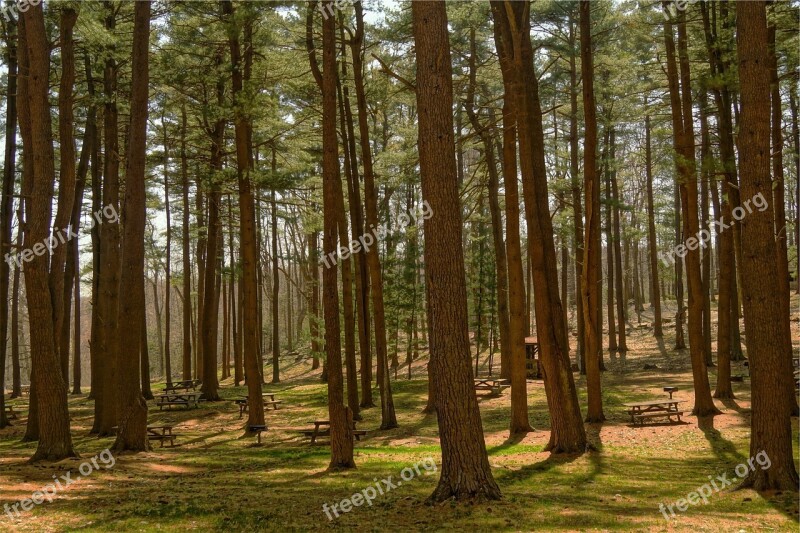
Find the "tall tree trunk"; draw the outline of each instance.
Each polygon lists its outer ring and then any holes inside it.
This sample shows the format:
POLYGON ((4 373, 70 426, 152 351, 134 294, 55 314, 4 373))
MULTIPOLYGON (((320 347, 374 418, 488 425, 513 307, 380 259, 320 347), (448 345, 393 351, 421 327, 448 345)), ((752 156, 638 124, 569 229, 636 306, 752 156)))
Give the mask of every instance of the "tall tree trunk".
POLYGON ((118 409, 119 421, 114 451, 148 451, 150 447, 147 429, 147 405, 140 389, 139 376, 139 363, 142 350, 142 332, 145 325, 144 270, 144 238, 146 215, 146 195, 145 186, 149 75, 149 46, 151 2, 147 0, 135 3, 133 36, 130 126, 127 155, 125 196, 122 217, 123 230, 120 287, 119 317, 127 326, 119 328, 120 345, 118 409))
MULTIPOLYGON (((381 400, 381 429, 389 429, 397 427, 397 422, 389 377, 382 272, 377 243, 367 251, 367 267, 369 271, 375 336, 375 348, 377 363, 377 378, 381 400)), ((354 83, 357 99, 362 162, 364 169, 364 183, 365 207, 367 227, 377 231, 379 226, 377 192, 375 183, 371 148, 369 140, 368 112, 363 77, 363 47, 364 29, 362 4, 358 1, 355 5, 357 26, 353 41, 353 59, 354 83)))
POLYGON ((423 197, 434 215, 424 223, 427 304, 430 323, 437 325, 430 330, 431 352, 430 368, 432 382, 436 392, 435 399, 442 450, 442 467, 438 486, 430 497, 432 502, 481 497, 496 499, 502 496, 490 470, 469 359, 469 347, 466 286, 462 242, 462 234, 452 115, 453 101, 452 72, 445 2, 415 2, 411 4, 417 66, 417 104, 419 111, 419 130, 418 141, 423 197))
MULTIPOLYGON (((42 5, 32 6, 24 13, 20 31, 25 33, 23 40, 26 47, 23 75, 27 75, 27 81, 18 93, 26 96, 20 105, 26 108, 28 120, 20 120, 24 152, 35 155, 24 170, 24 178, 27 183, 23 190, 27 195, 26 243, 41 243, 50 242, 51 205, 55 180, 53 137, 48 96, 49 86, 50 50, 42 5)), ((53 297, 50 292, 48 282, 48 254, 34 252, 34 257, 27 262, 24 269, 28 312, 31 335, 30 344, 32 368, 32 393, 36 393, 39 436, 37 448, 30 461, 47 460, 57 461, 69 457, 76 457, 72 444, 67 403, 67 388, 62 376, 55 341, 53 297)))
MULTIPOLYGON (((623 278, 624 274, 623 268, 621 243, 622 237, 621 229, 620 214, 622 199, 619 189, 615 170, 611 170, 609 177, 613 199, 613 211, 614 237, 613 242, 615 265, 614 273, 615 278, 616 303, 618 326, 617 330, 619 338, 618 349, 619 353, 627 353, 626 323, 627 303, 623 278)), ((610 150, 610 159, 615 162, 616 148, 616 138, 615 131, 612 125, 609 136, 610 150)))
MULTIPOLYGON (((11 251, 15 180, 16 134, 17 126, 17 73, 16 20, 11 17, 6 28, 6 37, 7 47, 6 52, 7 80, 7 104, 2 192, 0 207, 0 246, 11 251)), ((4 325, 0 329, 0 386, 3 390, 0 396, 0 429, 10 425, 5 410, 5 379, 7 346, 9 309, 8 304, 8 295, 11 262, 4 261, 0 263, 0 324, 4 325)), ((16 335, 16 328, 12 328, 12 335, 16 335)), ((12 385, 12 398, 15 392, 12 385)))
POLYGON ((654 335, 657 339, 663 337, 662 319, 661 312, 661 295, 659 279, 658 250, 656 236, 653 191, 652 150, 650 114, 645 117, 646 153, 646 174, 647 196, 648 230, 648 252, 650 268, 651 284, 651 300, 654 311, 654 335))
MULTIPOLYGON (((787 359, 791 361, 793 357, 790 322, 791 309, 787 241, 788 228, 786 223, 782 125, 782 111, 778 69, 778 62, 775 49, 775 40, 776 28, 774 22, 769 24, 769 34, 771 102, 771 143, 772 165, 772 196, 775 221, 774 228, 776 248, 776 262, 778 270, 778 280, 780 291, 781 316, 780 323, 783 329, 783 344, 787 359)), ((787 396, 793 399, 791 403, 793 415, 797 415, 798 409, 794 387, 790 386, 786 392, 787 396)))
MULTIPOLYGON (((255 223, 255 207, 250 179, 252 164, 249 147, 250 131, 250 118, 244 111, 242 90, 244 81, 242 74, 239 38, 240 30, 235 15, 232 1, 222 3, 223 14, 231 27, 229 33, 229 43, 233 73, 232 77, 233 97, 237 111, 235 115, 235 142, 236 146, 240 217, 240 239, 242 270, 242 289, 240 315, 243 321, 242 343, 246 382, 248 387, 248 413, 247 430, 254 425, 264 425, 264 412, 262 392, 263 374, 258 362, 259 340, 257 298, 258 287, 256 270, 258 264, 255 223)), ((249 38, 251 32, 245 31, 245 55, 252 54, 252 43, 249 38)), ((246 11, 245 27, 250 25, 252 13, 246 11)))
MULTIPOLYGON (((478 116, 475 112, 474 105, 477 72, 476 61, 477 52, 475 30, 470 31, 469 84, 465 106, 465 110, 474 129, 481 137, 487 167, 488 179, 487 187, 492 226, 492 234, 496 265, 497 301, 497 308, 500 337, 501 363, 500 378, 507 379, 511 377, 511 340, 509 334, 509 322, 508 265, 506 245, 503 236, 503 224, 498 195, 499 183, 495 153, 495 145, 491 129, 481 125, 478 116)), ((521 343, 524 351, 524 335, 521 343)), ((493 122, 493 112, 489 119, 493 122)), ((525 401, 525 410, 527 406, 525 401)))
MULTIPOLYGON (((597 174, 596 161, 597 131, 596 108, 594 93, 594 73, 591 30, 591 3, 587 0, 580 2, 580 33, 581 67, 585 123, 584 158, 584 182, 586 213, 585 255, 582 274, 583 282, 583 301, 587 371, 587 393, 588 397, 587 422, 603 422, 605 418, 602 406, 600 371, 600 355, 602 348, 602 325, 598 320, 597 310, 602 305, 600 271, 601 250, 599 246, 600 236, 600 180, 597 174)), ((624 323, 621 319, 620 332, 620 351, 625 351, 624 323)), ((610 140, 613 160, 613 151, 614 137, 612 128, 610 140)))
MULTIPOLYGON (((323 19, 322 55, 323 59, 323 74, 317 80, 322 93, 323 113, 322 121, 323 143, 323 201, 324 223, 323 254, 327 257, 332 257, 336 249, 337 236, 342 237, 340 218, 337 210, 342 209, 337 132, 336 128, 337 102, 337 68, 335 34, 335 21, 332 16, 323 19)), ((352 423, 352 411, 344 404, 344 385, 343 381, 337 274, 338 269, 335 262, 323 269, 323 283, 325 330, 325 350, 328 367, 328 406, 330 425, 331 455, 329 469, 354 468, 352 423)), ((333 6, 330 0, 324 0, 324 8, 332 10, 333 6)), ((312 63, 317 63, 314 56, 312 63)))
POLYGON ((684 225, 685 242, 681 245, 689 251, 678 255, 685 255, 688 287, 689 341, 695 396, 695 403, 692 413, 699 417, 720 414, 712 399, 703 349, 703 321, 702 280, 697 235, 699 234, 697 180, 694 153, 694 138, 692 120, 692 109, 685 15, 680 13, 678 25, 678 52, 680 67, 680 76, 676 59, 672 24, 667 20, 664 25, 668 76, 676 152, 676 167, 679 179, 679 187, 684 225))
POLYGON ((182 186, 182 269, 183 292, 182 313, 183 330, 182 351, 182 377, 184 381, 192 379, 192 348, 191 315, 192 311, 191 300, 191 279, 192 275, 190 251, 190 234, 189 219, 190 215, 189 198, 188 163, 187 145, 186 138, 188 125, 186 107, 183 103, 181 110, 180 150, 182 186))
POLYGON ((607 147, 609 142, 610 134, 609 128, 605 128, 604 138, 603 159, 604 162, 602 173, 605 177, 606 217, 606 234, 607 250, 606 254, 607 272, 607 308, 608 322, 609 350, 612 354, 616 353, 618 349, 616 329, 615 306, 615 278, 614 259, 615 257, 613 245, 614 241, 614 228, 613 224, 615 208, 614 198, 611 193, 611 173, 608 168, 608 158, 607 147))
MULTIPOLYGON (((786 394, 791 376, 791 364, 785 353, 780 294, 781 288, 776 257, 773 206, 766 202, 766 209, 753 211, 740 222, 743 252, 742 278, 745 328, 748 342, 752 389, 751 454, 765 453, 772 461, 769 469, 755 468, 742 484, 757 490, 796 490, 799 482, 792 451, 791 397, 786 394)), ((741 183, 740 190, 742 197, 750 199, 760 195, 767 199, 771 194, 770 165, 770 79, 767 20, 765 1, 737 3, 737 44, 741 90, 741 116, 739 140, 741 183)))
MULTIPOLYGON (((279 300, 280 278, 278 246, 278 242, 277 207, 275 189, 271 190, 270 202, 271 208, 271 247, 273 279, 272 280, 272 300, 271 304, 272 318, 272 383, 276 384, 280 382, 280 344, 279 319, 279 300)), ((273 145, 272 150, 272 155, 273 167, 275 162, 275 149, 273 145)))
POLYGON ((169 386, 172 382, 171 326, 171 266, 172 244, 171 212, 169 178, 169 139, 166 120, 162 117, 163 134, 164 164, 164 172, 163 176, 164 184, 164 195, 166 234, 165 271, 164 312, 164 358, 163 362, 166 376, 166 382, 169 386))
POLYGON ((513 85, 511 102, 516 116, 519 139, 520 159, 528 234, 528 249, 533 279, 534 303, 536 310, 536 325, 542 363, 546 377, 545 386, 551 418, 552 429, 547 449, 556 453, 585 451, 586 437, 566 346, 566 335, 558 292, 557 273, 552 224, 547 203, 548 198, 544 157, 544 137, 541 118, 541 107, 538 95, 538 81, 533 70, 533 53, 529 36, 530 21, 528 4, 508 1, 493 1, 492 9, 497 31, 494 39, 501 42, 510 63, 503 67, 504 81, 507 76, 513 85))
MULTIPOLYGON (((140 337, 140 377, 142 396, 145 400, 153 400, 154 398, 151 388, 150 380, 151 380, 149 347, 147 331, 146 311, 143 315, 140 337)), ((144 303, 145 299, 143 294, 142 300, 144 303)), ((144 283, 141 288, 144 292, 144 283)))

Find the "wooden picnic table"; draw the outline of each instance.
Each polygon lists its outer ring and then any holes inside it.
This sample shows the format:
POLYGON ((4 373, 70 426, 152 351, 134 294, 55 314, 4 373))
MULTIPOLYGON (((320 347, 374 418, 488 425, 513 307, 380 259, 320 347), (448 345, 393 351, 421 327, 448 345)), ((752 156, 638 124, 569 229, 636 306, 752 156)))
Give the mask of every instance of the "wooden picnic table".
POLYGON ((667 417, 670 422, 673 422, 672 417, 676 417, 679 423, 684 412, 679 410, 678 405, 685 401, 681 400, 668 399, 670 400, 658 400, 639 402, 624 403, 623 405, 629 408, 628 412, 634 425, 643 425, 645 420, 652 418, 663 417, 667 417))
POLYGON ((18 412, 14 410, 15 405, 11 404, 6 404, 5 407, 5 413, 9 419, 18 419, 18 412))
MULTIPOLYGON (((330 436, 330 420, 313 420, 314 430, 302 430, 301 433, 306 436, 311 438, 310 444, 314 444, 317 437, 325 437, 330 436)), ((353 434, 356 440, 360 440, 360 437, 366 435, 366 430, 359 430, 355 428, 355 421, 353 421, 353 434)))
POLYGON ((201 396, 201 392, 174 392, 172 393, 167 393, 155 396, 157 397, 156 404, 162 410, 165 405, 169 406, 176 405, 185 405, 188 409, 192 403, 195 408, 199 407, 198 402, 201 396))
POLYGON ((494 395, 500 395, 503 388, 506 388, 510 386, 510 382, 506 379, 484 378, 474 378, 474 389, 477 391, 483 391, 488 390, 494 395))
POLYGON ((164 445, 164 441, 169 441, 171 447, 174 446, 174 441, 176 436, 173 432, 173 426, 167 425, 162 426, 147 426, 148 438, 150 440, 159 440, 162 448, 164 445))
POLYGON ((23 387, 22 385, 20 391, 21 395, 22 396, 29 396, 30 394, 30 385, 24 385, 23 387))
MULTIPOLYGON (((269 409, 269 407, 273 407, 274 410, 278 410, 278 405, 282 403, 281 399, 276 401, 274 393, 263 393, 261 398, 264 398, 264 407, 265 411, 269 409)), ((242 419, 245 412, 247 412, 249 403, 248 397, 244 396, 233 401, 239 407, 240 411, 240 419, 242 419)))

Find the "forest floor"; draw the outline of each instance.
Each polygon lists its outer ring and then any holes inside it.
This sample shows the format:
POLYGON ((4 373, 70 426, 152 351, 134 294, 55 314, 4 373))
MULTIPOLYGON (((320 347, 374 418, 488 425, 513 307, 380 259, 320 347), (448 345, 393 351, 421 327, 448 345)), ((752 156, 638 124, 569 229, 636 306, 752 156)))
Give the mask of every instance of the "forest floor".
MULTIPOLYGON (((247 392, 225 380, 220 391, 226 402, 202 403, 200 409, 159 411, 150 404, 150 425, 172 424, 179 435, 175 448, 154 448, 152 452, 116 457, 112 468, 101 467, 15 519, 0 513, 0 532, 86 531, 298 531, 336 529, 345 531, 420 530, 510 531, 547 530, 629 530, 798 531, 798 494, 726 489, 667 521, 658 506, 673 504, 718 475, 736 480, 735 468, 749 459, 750 380, 733 384, 737 400, 716 403, 724 414, 704 421, 688 415, 684 424, 631 427, 623 402, 666 398, 663 386, 678 386, 676 397, 692 405, 692 380, 688 351, 674 351, 674 326, 667 325, 663 343, 656 344, 648 327, 631 327, 626 357, 605 358, 608 369, 603 375, 603 399, 607 423, 587 425, 587 432, 596 450, 579 456, 552 457, 542 450, 549 437, 546 399, 541 381, 528 381, 530 421, 536 430, 522 439, 508 440, 510 391, 496 398, 479 397, 490 463, 504 497, 499 501, 429 506, 423 504, 436 485, 439 473, 423 469, 427 457, 440 464, 436 417, 421 413, 426 403, 425 355, 414 362, 410 381, 403 366, 392 383, 399 428, 380 432, 380 408, 365 409, 359 428, 368 429, 368 436, 356 444, 356 470, 328 473, 329 449, 325 443, 312 446, 298 432, 316 419, 327 418, 326 389, 306 358, 285 357, 281 384, 266 384, 264 392, 275 392, 283 403, 280 410, 266 412, 269 429, 258 446, 254 437, 245 437, 234 399, 247 392), (324 510, 392 475, 397 487, 329 520, 324 510), (401 471, 416 464, 420 472, 400 486, 401 471)), ((92 404, 85 395, 69 397, 73 436, 80 458, 52 464, 27 465, 36 443, 20 443, 25 424, 19 423, 0 432, 0 505, 17 503, 71 470, 75 481, 80 465, 113 444, 113 439, 88 436, 93 414, 92 404)), ((585 406, 585 380, 576 374, 581 402, 585 406)), ((800 338, 799 317, 795 310, 792 325, 795 340, 800 338)), ((733 375, 747 375, 742 363, 734 363, 733 375)), ((716 379, 715 368, 709 369, 712 389, 716 379)), ((796 417, 792 422, 796 438, 798 427, 796 417)))

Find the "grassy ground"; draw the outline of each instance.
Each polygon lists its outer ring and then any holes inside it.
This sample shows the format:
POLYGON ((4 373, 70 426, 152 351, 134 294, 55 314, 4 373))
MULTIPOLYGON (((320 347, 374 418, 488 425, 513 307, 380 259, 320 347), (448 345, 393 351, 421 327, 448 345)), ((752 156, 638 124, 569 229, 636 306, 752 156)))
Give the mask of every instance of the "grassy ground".
MULTIPOLYGON (((264 387, 284 401, 279 411, 266 414, 270 430, 259 447, 253 437, 244 437, 237 407, 230 401, 202 405, 199 409, 160 412, 151 406, 149 424, 174 423, 179 437, 175 448, 156 448, 149 453, 116 457, 113 468, 96 470, 16 519, 0 514, 0 531, 298 531, 328 529, 363 531, 406 530, 526 531, 531 530, 701 530, 744 531, 757 530, 798 531, 798 495, 794 493, 759 494, 749 490, 713 492, 708 503, 692 506, 668 521, 659 510, 659 503, 672 504, 719 474, 735 480, 734 468, 749 458, 749 381, 734 384, 737 400, 718 404, 724 414, 709 421, 688 417, 683 425, 630 428, 622 402, 665 397, 662 386, 678 386, 677 398, 692 401, 688 352, 674 352, 669 331, 663 345, 656 345, 648 328, 633 331, 627 357, 607 360, 608 370, 603 376, 605 424, 586 426, 596 451, 579 456, 553 457, 541 451, 548 438, 548 419, 542 382, 528 383, 531 422, 537 430, 520 441, 507 441, 509 391, 498 398, 479 398, 490 462, 505 498, 497 502, 427 506, 423 501, 434 489, 439 473, 425 471, 362 506, 329 521, 323 510, 391 475, 396 484, 403 469, 431 458, 439 465, 440 457, 435 417, 422 414, 427 392, 423 357, 413 365, 413 379, 405 380, 406 368, 392 384, 400 428, 382 433, 379 408, 366 410, 360 427, 370 432, 356 447, 357 470, 328 473, 329 448, 324 444, 311 446, 296 432, 318 418, 327 418, 325 388, 307 360, 285 362, 283 383, 264 387), (659 369, 643 370, 645 363, 659 369)), ((70 470, 74 480, 81 464, 111 445, 113 440, 87 436, 92 420, 92 403, 83 396, 70 396, 73 436, 81 459, 51 464, 26 464, 36 445, 20 442, 24 424, 0 431, 0 506, 22 500, 70 470)), ((246 393, 225 381, 221 393, 228 401, 246 393)), ((579 393, 585 403, 585 380, 578 379, 579 393)), ((746 373, 737 363, 733 375, 746 373)), ((797 436, 797 418, 792 421, 797 436)))

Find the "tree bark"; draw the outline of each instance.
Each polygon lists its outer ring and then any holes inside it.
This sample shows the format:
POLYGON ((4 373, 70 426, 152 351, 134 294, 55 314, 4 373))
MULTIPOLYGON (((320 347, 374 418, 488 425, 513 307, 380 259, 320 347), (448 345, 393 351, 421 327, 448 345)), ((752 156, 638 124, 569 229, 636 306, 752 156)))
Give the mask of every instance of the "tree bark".
POLYGON ((132 59, 131 104, 128 146, 126 157, 126 182, 122 221, 123 230, 120 286, 119 319, 124 321, 126 327, 119 328, 119 340, 120 344, 118 410, 119 418, 116 442, 113 447, 115 451, 148 451, 150 447, 147 429, 147 405, 140 389, 139 376, 139 363, 142 350, 142 332, 145 325, 144 270, 144 236, 146 217, 146 196, 145 177, 146 169, 149 72, 149 47, 151 2, 147 0, 138 2, 134 5, 134 21, 132 59))
POLYGON ((659 274, 658 253, 655 224, 655 217, 653 191, 652 152, 651 129, 650 115, 648 114, 645 119, 646 151, 646 174, 647 196, 648 230, 648 250, 651 280, 651 300, 654 311, 654 335, 657 339, 663 337, 662 319, 661 310, 661 294, 659 282, 659 274))
MULTIPOLYGON (((754 210, 741 221, 742 253, 742 280, 745 328, 748 342, 752 389, 751 454, 766 453, 772 463, 769 469, 754 468, 741 485, 759 490, 797 490, 798 476, 793 458, 790 396, 786 394, 791 376, 791 363, 785 354, 780 294, 781 290, 776 255, 773 206, 766 202, 765 210, 754 210)), ((741 183, 740 190, 742 197, 750 199, 760 195, 768 199, 771 195, 770 161, 770 80, 767 20, 765 1, 737 3, 737 45, 741 92, 741 106, 739 142, 741 183)))
POLYGON ((474 389, 472 369, 470 365, 466 287, 452 113, 453 97, 451 60, 445 2, 412 2, 412 16, 417 66, 417 104, 419 112, 418 144, 423 197, 434 215, 424 223, 427 303, 429 322, 436 325, 430 329, 430 369, 433 386, 436 390, 435 399, 442 453, 442 467, 438 485, 429 499, 433 502, 481 497, 496 499, 501 497, 500 490, 492 476, 485 447, 482 424, 474 389))

